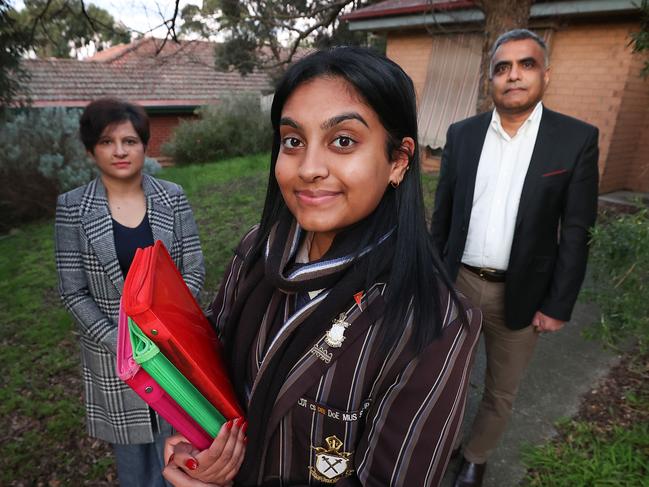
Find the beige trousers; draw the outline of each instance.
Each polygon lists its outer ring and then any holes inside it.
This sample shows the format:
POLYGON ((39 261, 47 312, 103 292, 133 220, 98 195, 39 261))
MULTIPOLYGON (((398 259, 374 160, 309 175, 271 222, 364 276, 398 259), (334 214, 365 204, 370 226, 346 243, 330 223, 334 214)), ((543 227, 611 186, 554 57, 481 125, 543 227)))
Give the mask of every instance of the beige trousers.
POLYGON ((456 282, 456 287, 469 298, 471 302, 483 311, 483 331, 485 340, 487 365, 486 365, 484 393, 467 442, 463 451, 466 460, 473 463, 484 463, 497 446, 510 418, 514 399, 517 393, 520 382, 531 359, 538 339, 538 334, 531 325, 521 330, 511 330, 505 326, 505 284, 484 281, 478 276, 461 266, 456 282))

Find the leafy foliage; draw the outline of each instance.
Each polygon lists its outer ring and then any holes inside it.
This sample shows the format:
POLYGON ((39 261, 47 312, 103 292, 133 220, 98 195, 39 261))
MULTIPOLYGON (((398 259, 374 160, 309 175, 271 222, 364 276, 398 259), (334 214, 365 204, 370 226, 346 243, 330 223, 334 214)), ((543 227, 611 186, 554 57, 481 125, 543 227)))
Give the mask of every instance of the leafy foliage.
POLYGON ((12 103, 18 96, 20 92, 22 84, 27 81, 28 75, 26 71, 21 68, 20 61, 21 57, 28 49, 30 45, 30 38, 28 32, 18 26, 12 16, 15 13, 9 4, 7 0, 0 0, 0 47, 0 92, 0 115, 3 115, 4 109, 12 103))
MULTIPOLYGON (((60 193, 86 183, 96 176, 95 167, 79 140, 78 131, 79 110, 58 108, 26 109, 20 112, 0 126, 0 145, 3 149, 0 153, 0 232, 5 232, 14 225, 53 214, 55 209, 56 196, 60 193)), ((155 172, 160 169, 156 161, 148 159, 145 163, 145 172, 155 172)))
POLYGON ((78 138, 77 132, 78 128, 79 111, 60 108, 25 110, 4 124, 0 131, 0 146, 4 147, 0 155, 0 212, 3 216, 0 225, 0 231, 6 231, 11 225, 41 217, 53 213, 56 197, 58 193, 79 185, 91 179, 93 174, 93 169, 78 138))
POLYGON ((590 256, 590 266, 592 273, 592 288, 587 291, 586 295, 598 304, 601 312, 601 320, 590 330, 590 334, 612 344, 629 337, 637 339, 642 349, 649 349, 649 247, 649 210, 645 208, 633 214, 626 214, 609 219, 597 224, 592 233, 590 256))
POLYGON ((130 42, 130 33, 123 25, 118 25, 110 14, 105 10, 94 5, 76 0, 25 0, 24 8, 15 13, 15 20, 20 29, 31 31, 32 46, 38 57, 52 57, 65 58, 69 57, 82 47, 93 44, 98 51, 113 44, 130 42))
POLYGON ((258 94, 244 94, 240 95, 224 96, 220 104, 216 106, 204 107, 198 110, 199 120, 181 122, 175 130, 171 140, 162 147, 164 153, 172 157, 176 164, 182 165, 220 160, 229 157, 258 153, 268 150, 271 144, 269 116, 262 111, 258 94))
POLYGON ((376 37, 366 32, 349 32, 346 23, 340 21, 339 16, 343 13, 375 3, 379 0, 331 0, 293 1, 289 2, 278 0, 205 0, 201 7, 191 4, 185 6, 180 14, 184 23, 181 32, 198 34, 206 38, 217 31, 226 38, 224 42, 218 46, 216 56, 219 69, 227 69, 233 67, 245 75, 257 68, 278 69, 291 61, 301 47, 325 47, 332 44, 368 44, 382 47, 376 37))
MULTIPOLYGON (((640 31, 631 33, 633 52, 642 52, 649 51, 649 0, 643 0, 639 6, 641 12, 640 15, 640 31)), ((643 68, 641 74, 644 78, 649 77, 649 60, 646 60, 643 68)))

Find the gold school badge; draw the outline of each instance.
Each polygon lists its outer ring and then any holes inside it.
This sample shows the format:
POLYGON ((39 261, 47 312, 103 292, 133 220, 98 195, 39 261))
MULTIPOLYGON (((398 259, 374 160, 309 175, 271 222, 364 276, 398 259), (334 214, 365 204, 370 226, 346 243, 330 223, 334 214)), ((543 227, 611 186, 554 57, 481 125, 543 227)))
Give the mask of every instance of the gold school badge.
POLYGON ((318 447, 313 447, 316 452, 316 460, 315 467, 309 465, 309 470, 311 474, 315 479, 325 483, 329 483, 333 484, 342 478, 350 475, 354 472, 351 468, 350 460, 352 452, 340 452, 343 442, 335 436, 330 436, 325 439, 328 448, 318 447))

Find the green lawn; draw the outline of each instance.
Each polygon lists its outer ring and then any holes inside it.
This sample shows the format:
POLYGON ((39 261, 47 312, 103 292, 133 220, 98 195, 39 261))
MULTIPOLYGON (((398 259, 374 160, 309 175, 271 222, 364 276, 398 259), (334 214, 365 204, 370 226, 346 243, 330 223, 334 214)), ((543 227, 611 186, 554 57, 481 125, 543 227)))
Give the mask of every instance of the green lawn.
MULTIPOLYGON (((74 324, 59 302, 53 253, 53 221, 24 225, 10 236, 0 237, 0 375, 0 485, 48 485, 53 486, 114 485, 114 469, 109 450, 103 443, 86 438, 78 353, 74 324)), ((198 224, 207 267, 207 273, 202 302, 206 305, 213 295, 232 251, 245 231, 260 218, 268 173, 268 155, 259 155, 197 166, 166 168, 159 177, 177 182, 183 186, 193 208, 198 224)), ((433 176, 424 176, 426 204, 431 205, 436 181, 433 176)))

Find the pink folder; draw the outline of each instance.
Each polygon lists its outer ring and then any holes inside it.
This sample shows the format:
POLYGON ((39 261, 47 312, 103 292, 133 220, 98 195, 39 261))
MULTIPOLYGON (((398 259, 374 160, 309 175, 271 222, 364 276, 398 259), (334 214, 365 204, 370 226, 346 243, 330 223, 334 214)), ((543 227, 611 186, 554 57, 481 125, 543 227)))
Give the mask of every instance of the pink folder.
POLYGON ((118 329, 117 358, 117 375, 124 381, 151 407, 156 411, 180 433, 184 436, 199 450, 205 450, 211 445, 212 439, 157 383, 142 367, 133 360, 132 347, 128 330, 128 323, 126 314, 120 305, 118 329))

